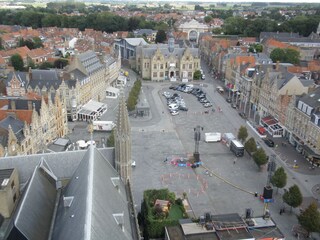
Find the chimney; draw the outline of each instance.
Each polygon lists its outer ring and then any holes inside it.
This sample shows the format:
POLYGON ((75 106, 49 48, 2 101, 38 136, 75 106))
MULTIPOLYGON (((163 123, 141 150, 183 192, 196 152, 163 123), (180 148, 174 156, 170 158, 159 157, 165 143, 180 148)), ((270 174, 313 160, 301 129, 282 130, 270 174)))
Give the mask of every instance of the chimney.
POLYGON ((28 71, 29 83, 32 79, 32 71, 31 67, 29 67, 28 71))
POLYGON ((28 110, 32 110, 33 109, 32 106, 32 101, 29 100, 28 103, 28 110))
POLYGON ((11 100, 11 108, 12 110, 16 110, 16 105, 14 100, 11 100))

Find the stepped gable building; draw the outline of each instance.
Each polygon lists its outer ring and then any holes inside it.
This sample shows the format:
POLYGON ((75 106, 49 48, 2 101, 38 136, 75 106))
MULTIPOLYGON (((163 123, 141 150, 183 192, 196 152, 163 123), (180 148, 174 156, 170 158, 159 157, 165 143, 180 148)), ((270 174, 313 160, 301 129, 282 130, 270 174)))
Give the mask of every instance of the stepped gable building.
POLYGON ((28 93, 34 93, 40 96, 44 96, 53 95, 53 97, 60 86, 61 82, 60 76, 62 72, 58 70, 54 69, 47 70, 33 69, 30 68, 28 72, 9 72, 5 81, 6 87, 7 96, 12 97, 22 97, 28 93))
POLYGON ((149 79, 152 81, 160 81, 167 80, 176 81, 177 79, 185 81, 193 80, 193 75, 195 71, 201 69, 200 62, 200 53, 198 48, 186 48, 175 45, 175 41, 172 33, 169 34, 168 44, 162 44, 143 46, 138 46, 136 50, 136 58, 135 65, 131 66, 135 68, 143 79, 149 79))
POLYGON ((66 112, 63 104, 60 99, 59 94, 57 94, 54 99, 48 98, 46 103, 44 97, 36 99, 32 98, 14 98, 9 101, 5 100, 0 100, 0 102, 6 102, 0 105, 4 105, 0 112, 1 127, 0 134, 1 138, 0 147, 0 156, 8 156, 33 154, 45 149, 45 146, 50 143, 56 138, 63 137, 68 133, 68 125, 66 112))
MULTIPOLYGON (((12 199, 7 208, 0 208, 0 212, 5 218, 0 228, 0 239, 12 239, 44 240, 51 239, 55 240, 74 239, 99 240, 103 239, 124 240, 139 240, 140 236, 133 197, 131 191, 130 183, 131 171, 131 135, 124 95, 122 91, 119 106, 117 124, 115 135, 115 148, 104 148, 98 149, 93 145, 87 150, 61 152, 54 154, 43 154, 2 158, 0 162, 0 170, 1 176, 8 176, 7 185, 2 186, 14 186, 12 182, 15 182, 17 193, 10 191, 5 191, 6 199, 12 199), (25 187, 20 189, 19 181, 25 187)), ((0 205, 9 204, 0 199, 0 205)))

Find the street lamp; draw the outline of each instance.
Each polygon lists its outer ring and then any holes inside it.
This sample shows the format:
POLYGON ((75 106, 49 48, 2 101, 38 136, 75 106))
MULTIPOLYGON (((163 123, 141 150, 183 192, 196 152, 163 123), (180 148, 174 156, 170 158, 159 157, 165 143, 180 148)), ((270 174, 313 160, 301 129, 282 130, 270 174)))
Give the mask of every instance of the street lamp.
POLYGON ((201 130, 203 130, 203 127, 202 127, 198 125, 195 129, 194 127, 194 134, 195 146, 195 150, 193 155, 194 155, 195 162, 200 162, 199 144, 199 142, 201 138, 201 130))

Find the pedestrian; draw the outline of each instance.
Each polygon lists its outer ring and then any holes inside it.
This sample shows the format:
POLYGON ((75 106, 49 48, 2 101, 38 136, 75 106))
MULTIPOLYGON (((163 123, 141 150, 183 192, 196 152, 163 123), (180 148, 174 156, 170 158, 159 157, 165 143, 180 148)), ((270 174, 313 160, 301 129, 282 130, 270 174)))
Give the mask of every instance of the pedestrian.
POLYGON ((236 162, 236 160, 234 158, 233 164, 237 163, 236 162))
POLYGON ((279 212, 280 215, 282 215, 283 211, 282 207, 279 212))

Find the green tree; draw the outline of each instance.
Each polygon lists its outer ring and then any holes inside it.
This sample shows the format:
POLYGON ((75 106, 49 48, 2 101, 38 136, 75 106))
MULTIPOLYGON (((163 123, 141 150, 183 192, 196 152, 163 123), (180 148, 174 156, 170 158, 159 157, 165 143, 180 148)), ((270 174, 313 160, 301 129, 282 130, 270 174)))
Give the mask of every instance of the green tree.
POLYGON ((268 161, 267 155, 266 155, 265 151, 261 148, 259 149, 255 152, 254 153, 252 157, 253 157, 253 159, 258 166, 259 168, 263 165, 265 165, 268 161))
POLYGON ((298 216, 298 220, 301 225, 302 226, 307 230, 310 235, 310 232, 319 232, 320 230, 320 213, 318 210, 317 203, 313 202, 298 216))
POLYGON ((48 69, 53 68, 53 64, 49 62, 43 62, 40 66, 39 64, 39 69, 48 69))
POLYGON ((287 48, 289 49, 286 49, 285 53, 286 59, 285 57, 287 63, 288 62, 294 64, 298 64, 300 61, 300 53, 297 51, 293 49, 287 48))
POLYGON ((198 11, 196 10, 200 11, 204 11, 205 10, 204 7, 203 7, 199 5, 195 5, 195 6, 194 10, 198 11))
POLYGON ((158 30, 158 31, 156 35, 155 43, 164 43, 166 39, 166 34, 164 30, 158 30))
POLYGON ((201 71, 200 70, 196 70, 194 73, 194 80, 200 80, 201 76, 201 71))
POLYGON ((275 48, 275 50, 274 48, 270 54, 270 58, 271 58, 273 62, 277 62, 278 61, 283 62, 284 57, 285 53, 284 49, 280 48, 275 48))
POLYGON ((42 40, 38 37, 33 37, 32 40, 34 44, 34 48, 42 48, 43 47, 42 40))
POLYGON ((294 185, 290 187, 289 190, 284 193, 283 197, 283 201, 288 204, 291 208, 291 212, 292 210, 292 208, 296 208, 296 207, 300 206, 303 200, 303 197, 298 186, 296 185, 294 185))
POLYGON ((242 142, 244 142, 248 136, 247 128, 245 126, 241 126, 239 129, 238 134, 238 139, 242 142))
POLYGON ((62 69, 66 66, 67 66, 69 62, 68 61, 67 59, 61 58, 56 60, 55 60, 53 65, 54 67, 55 68, 62 69))
POLYGON ((277 169, 271 179, 271 183, 276 187, 277 187, 277 191, 278 193, 278 189, 281 188, 285 187, 287 183, 287 175, 283 167, 281 167, 277 169))
POLYGON ((278 62, 276 61, 290 63, 294 64, 298 64, 300 60, 300 53, 297 51, 293 49, 288 48, 286 49, 276 48, 271 52, 270 57, 273 62, 278 62))
POLYGON ((251 138, 247 140, 244 146, 246 151, 251 155, 253 152, 257 151, 256 143, 254 138, 252 136, 251 138))
POLYGON ((3 45, 3 41, 1 37, 0 38, 0 50, 3 50, 4 49, 3 45))
POLYGON ((259 44, 252 44, 251 46, 250 44, 249 51, 249 52, 258 53, 263 51, 263 45, 259 44))
POLYGON ((115 146, 114 131, 115 130, 112 130, 110 135, 107 139, 107 147, 114 147, 115 146))
POLYGON ((210 16, 205 16, 204 19, 205 22, 208 23, 212 20, 212 17, 210 16))
POLYGON ((23 71, 24 69, 24 65, 22 57, 18 54, 15 54, 11 56, 10 60, 11 64, 17 72, 18 71, 23 71))

